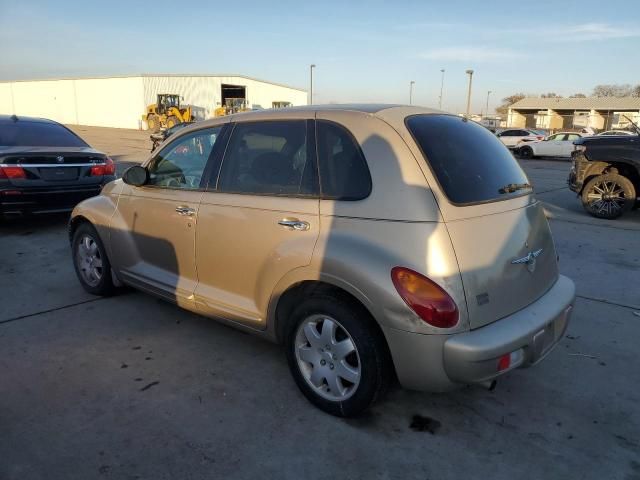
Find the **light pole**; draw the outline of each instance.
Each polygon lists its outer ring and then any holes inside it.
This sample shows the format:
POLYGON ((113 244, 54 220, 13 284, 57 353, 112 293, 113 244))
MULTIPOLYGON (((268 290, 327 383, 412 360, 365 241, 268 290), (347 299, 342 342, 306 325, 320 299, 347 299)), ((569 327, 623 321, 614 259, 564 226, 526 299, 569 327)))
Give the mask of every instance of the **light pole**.
POLYGON ((486 117, 490 116, 489 115, 489 98, 492 91, 489 90, 487 93, 486 107, 485 116, 486 117))
POLYGON ((309 105, 313 104, 313 70, 316 66, 315 64, 311 64, 310 67, 310 90, 309 101, 309 105))
POLYGON ((466 113, 466 118, 469 118, 470 114, 471 95, 472 89, 472 77, 474 72, 471 68, 465 71, 469 75, 468 88, 467 102, 466 113))
POLYGON ((409 105, 412 105, 412 101, 413 87, 415 83, 415 81, 410 81, 409 98, 409 105))
POLYGON ((441 74, 441 86, 439 100, 439 108, 441 111, 442 107, 443 92, 444 78, 445 70, 443 69, 440 70, 441 74))

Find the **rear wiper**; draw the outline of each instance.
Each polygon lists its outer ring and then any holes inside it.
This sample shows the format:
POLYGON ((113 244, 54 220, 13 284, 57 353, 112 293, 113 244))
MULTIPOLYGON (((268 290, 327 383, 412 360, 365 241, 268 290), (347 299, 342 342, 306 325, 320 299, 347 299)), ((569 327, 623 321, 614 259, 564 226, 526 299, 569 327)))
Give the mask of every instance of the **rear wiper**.
POLYGON ((503 194, 515 192, 519 190, 532 189, 532 186, 528 183, 512 183, 504 186, 499 189, 499 193, 503 194))

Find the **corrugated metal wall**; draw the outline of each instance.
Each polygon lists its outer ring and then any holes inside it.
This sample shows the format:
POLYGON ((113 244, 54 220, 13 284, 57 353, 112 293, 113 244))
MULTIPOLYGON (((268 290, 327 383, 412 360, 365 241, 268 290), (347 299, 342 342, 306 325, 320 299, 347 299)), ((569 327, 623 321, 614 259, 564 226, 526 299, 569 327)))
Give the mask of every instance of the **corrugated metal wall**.
POLYGON ((174 93, 184 97, 183 103, 192 105, 198 119, 210 118, 221 99, 221 87, 222 83, 245 86, 249 107, 271 108, 272 101, 288 101, 295 105, 305 105, 308 94, 304 91, 241 77, 185 76, 138 76, 85 79, 72 79, 8 82, 0 83, 0 114, 13 114, 48 118, 62 123, 135 129, 147 127, 142 120, 146 105, 156 102, 157 93, 174 93))
POLYGON ((245 86, 248 103, 249 107, 271 108, 273 101, 288 101, 295 105, 305 105, 307 101, 307 92, 282 86, 240 77, 184 76, 145 76, 143 79, 145 104, 151 104, 156 102, 158 93, 180 94, 184 99, 183 103, 192 105, 198 118, 210 118, 214 115, 214 111, 221 101, 221 84, 227 84, 245 86))

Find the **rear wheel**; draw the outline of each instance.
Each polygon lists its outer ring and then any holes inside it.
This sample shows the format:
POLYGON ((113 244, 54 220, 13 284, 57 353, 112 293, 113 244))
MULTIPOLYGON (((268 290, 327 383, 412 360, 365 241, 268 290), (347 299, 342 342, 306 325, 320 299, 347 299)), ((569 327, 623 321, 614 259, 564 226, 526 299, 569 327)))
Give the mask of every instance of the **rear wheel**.
POLYGON ((311 297, 294 310, 285 341, 288 361, 294 380, 304 395, 316 406, 330 414, 343 417, 356 416, 368 408, 387 389, 391 376, 391 363, 382 333, 372 325, 367 313, 344 299, 329 294, 311 297))
POLYGON ((519 149, 519 156, 523 158, 524 159, 530 159, 534 156, 532 148, 528 146, 524 146, 519 149))
POLYGON ((160 129, 160 120, 158 116, 154 114, 147 117, 147 121, 148 129, 153 132, 158 132, 160 129))
POLYGON ((181 122, 180 121, 176 116, 169 116, 166 121, 167 128, 171 128, 181 122))
POLYGON ((583 206, 587 212, 596 217, 608 219, 615 219, 632 208, 635 204, 636 194, 633 183, 627 178, 617 173, 609 173, 592 178, 584 187, 581 197, 583 206))
POLYGON ((115 289, 111 275, 111 268, 110 263, 103 245, 94 227, 88 223, 84 223, 78 227, 73 236, 72 247, 73 258, 75 270, 82 287, 89 293, 102 296, 109 296, 113 294, 115 289))

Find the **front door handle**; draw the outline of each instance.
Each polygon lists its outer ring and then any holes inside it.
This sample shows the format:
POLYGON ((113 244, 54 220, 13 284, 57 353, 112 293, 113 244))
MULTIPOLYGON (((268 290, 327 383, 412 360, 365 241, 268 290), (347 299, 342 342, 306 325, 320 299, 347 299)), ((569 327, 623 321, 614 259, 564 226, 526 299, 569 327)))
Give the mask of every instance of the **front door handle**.
POLYGON ((284 218, 278 222, 278 224, 292 230, 303 231, 309 230, 310 226, 308 222, 297 220, 299 219, 292 219, 284 218))
POLYGON ((188 216, 193 216, 195 213, 195 209, 193 209, 187 206, 179 206, 175 208, 175 210, 179 215, 188 216))

